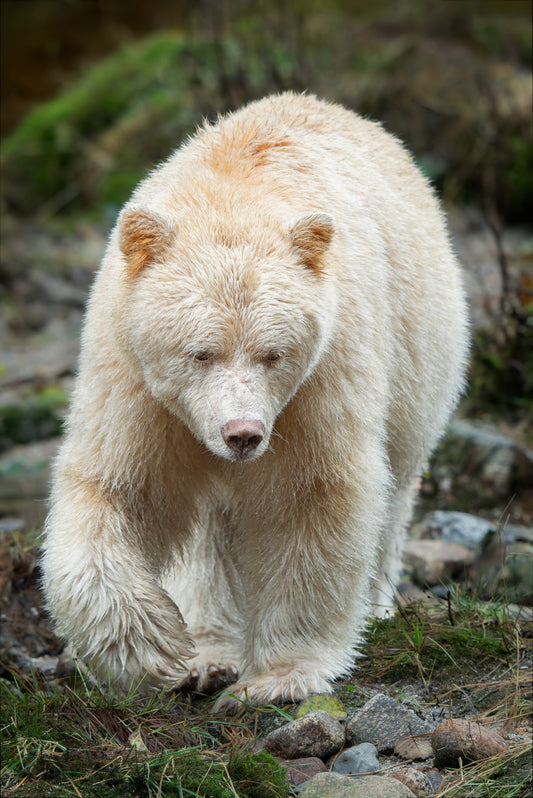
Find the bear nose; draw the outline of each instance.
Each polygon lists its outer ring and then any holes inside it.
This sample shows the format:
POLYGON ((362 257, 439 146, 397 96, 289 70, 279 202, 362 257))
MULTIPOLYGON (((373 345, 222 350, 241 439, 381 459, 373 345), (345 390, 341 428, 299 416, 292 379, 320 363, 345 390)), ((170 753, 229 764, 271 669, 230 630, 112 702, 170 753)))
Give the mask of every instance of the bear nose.
POLYGON ((265 432, 265 427, 260 421, 254 420, 249 420, 238 419, 231 420, 221 427, 221 432, 222 436, 228 447, 236 453, 240 458, 244 458, 258 446, 263 439, 265 432))

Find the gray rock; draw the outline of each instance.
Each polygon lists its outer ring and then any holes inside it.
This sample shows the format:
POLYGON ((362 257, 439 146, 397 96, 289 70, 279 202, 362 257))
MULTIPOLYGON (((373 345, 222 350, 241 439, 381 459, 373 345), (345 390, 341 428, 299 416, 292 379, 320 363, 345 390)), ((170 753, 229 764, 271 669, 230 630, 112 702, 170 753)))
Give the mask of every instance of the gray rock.
POLYGON ((455 493, 460 493, 461 488, 469 488, 471 493, 472 486, 477 486, 480 493, 494 497, 494 503, 506 501, 514 494, 518 503, 526 502, 533 494, 533 452, 526 446, 489 427, 464 420, 454 420, 433 461, 432 471, 439 483, 443 476, 455 493))
POLYGON ((368 773, 374 771, 379 770, 380 764, 377 755, 377 749, 372 743, 363 743, 346 749, 338 756, 333 765, 333 772, 344 774, 355 774, 368 773))
POLYGON ((346 733, 348 744, 355 745, 364 742, 369 742, 375 745, 379 753, 387 753, 392 752, 397 741, 405 734, 410 733, 414 735, 429 733, 432 729, 431 725, 420 718, 411 710, 398 705, 393 698, 379 693, 371 699, 347 722, 346 733))
POLYGON ((0 512, 12 517, 17 516, 24 518, 27 527, 42 525, 47 511, 46 499, 49 492, 51 473, 50 465, 60 443, 59 437, 26 445, 16 446, 0 456, 0 512))
POLYGON ((464 512, 454 512, 437 510, 425 516, 422 522, 412 530, 412 537, 426 538, 436 540, 442 540, 452 543, 459 544, 473 551, 477 550, 492 533, 496 532, 496 525, 490 521, 464 512))
POLYGON ((387 777, 377 776, 365 776, 355 779, 335 773, 320 773, 301 786, 298 790, 299 798, 411 798, 415 797, 410 789, 403 784, 387 777))
POLYGON ((345 742, 345 735, 343 726, 326 712, 318 709, 271 732, 266 739, 266 749, 274 755, 289 759, 305 756, 314 756, 325 758, 339 751, 345 742))

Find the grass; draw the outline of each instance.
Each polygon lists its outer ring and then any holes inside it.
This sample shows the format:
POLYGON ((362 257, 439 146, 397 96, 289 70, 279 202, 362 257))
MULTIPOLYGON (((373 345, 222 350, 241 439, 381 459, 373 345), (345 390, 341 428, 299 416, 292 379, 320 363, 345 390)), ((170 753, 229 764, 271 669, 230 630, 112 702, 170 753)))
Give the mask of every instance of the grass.
POLYGON ((507 616, 504 604, 500 602, 482 602, 452 584, 447 601, 434 601, 429 608, 417 605, 402 607, 392 619, 377 619, 372 622, 368 632, 366 658, 360 667, 367 678, 380 678, 392 682, 407 676, 420 678, 426 683, 430 683, 435 673, 440 682, 449 673, 459 673, 465 676, 475 676, 486 661, 507 663, 516 647, 514 621, 507 616))
POLYGON ((168 694, 158 695, 147 703, 131 697, 121 701, 110 698, 79 675, 72 685, 66 682, 47 686, 37 675, 13 674, 13 681, 1 680, 2 708, 1 723, 4 751, 1 778, 5 795, 48 796, 146 797, 203 796, 207 798, 260 798, 269 796, 283 798, 290 794, 285 772, 267 752, 253 753, 248 750, 253 737, 247 727, 239 722, 214 720, 204 711, 192 707, 189 701, 168 694))
POLYGON ((527 743, 513 746, 506 756, 492 757, 470 766, 448 776, 448 782, 439 793, 440 798, 463 798, 467 796, 471 798, 529 798, 533 784, 531 774, 531 744, 527 743))

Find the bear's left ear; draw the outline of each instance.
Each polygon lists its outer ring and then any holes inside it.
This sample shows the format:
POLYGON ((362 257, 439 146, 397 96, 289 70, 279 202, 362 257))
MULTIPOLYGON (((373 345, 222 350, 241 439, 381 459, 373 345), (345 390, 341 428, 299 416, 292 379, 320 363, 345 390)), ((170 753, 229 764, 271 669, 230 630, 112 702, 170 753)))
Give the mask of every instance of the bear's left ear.
POLYGON ((334 233, 334 222, 330 215, 323 213, 313 213, 300 218, 290 225, 289 231, 292 243, 298 254, 303 265, 318 273, 321 273, 321 260, 329 245, 334 233))
POLYGON ((154 212, 138 208, 130 208, 123 213, 119 222, 119 238, 120 248, 126 260, 127 268, 127 275, 132 278, 136 276, 148 265, 163 254, 171 245, 175 236, 175 231, 167 221, 154 212))

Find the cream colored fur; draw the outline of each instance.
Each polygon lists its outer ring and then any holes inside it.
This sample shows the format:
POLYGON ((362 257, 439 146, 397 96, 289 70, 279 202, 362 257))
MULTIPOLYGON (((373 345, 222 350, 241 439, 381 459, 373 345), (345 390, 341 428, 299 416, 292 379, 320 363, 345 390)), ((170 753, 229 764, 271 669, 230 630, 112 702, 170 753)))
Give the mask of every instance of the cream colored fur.
MULTIPOLYGON (((405 527, 410 519, 417 477, 441 434, 462 388, 468 339, 464 290, 437 201, 401 145, 380 127, 340 107, 290 93, 262 100, 205 127, 139 186, 117 222, 90 299, 82 340, 80 368, 65 440, 57 460, 43 561, 45 592, 57 626, 105 681, 116 687, 180 685, 192 668, 199 687, 209 687, 213 664, 223 676, 235 668, 241 678, 227 690, 254 703, 300 699, 310 693, 330 690, 330 682, 351 669, 371 607, 382 614, 391 607, 405 527), (261 441, 242 458, 223 438, 224 426, 235 420, 265 431, 261 441)), ((233 699, 223 696, 218 708, 231 709, 233 699)))

